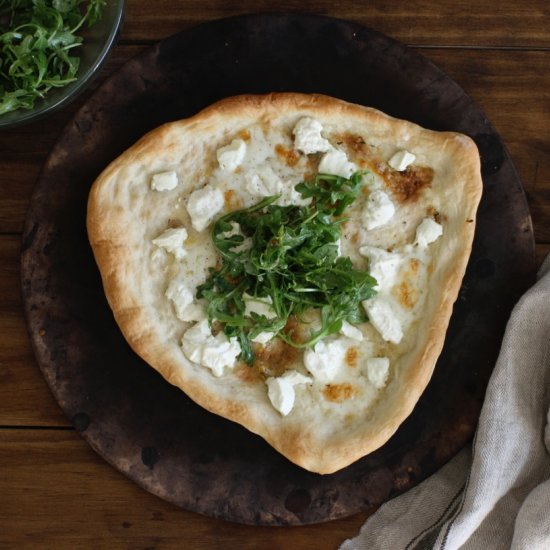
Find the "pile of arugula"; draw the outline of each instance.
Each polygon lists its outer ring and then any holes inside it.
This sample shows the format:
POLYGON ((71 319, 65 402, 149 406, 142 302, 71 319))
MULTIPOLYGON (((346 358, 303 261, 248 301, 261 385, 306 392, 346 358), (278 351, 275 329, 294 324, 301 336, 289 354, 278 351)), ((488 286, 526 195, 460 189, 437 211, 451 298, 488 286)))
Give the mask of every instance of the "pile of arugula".
POLYGON ((44 97, 47 92, 53 88, 62 87, 76 80, 80 58, 72 54, 74 49, 82 44, 83 38, 76 34, 86 22, 91 27, 99 18, 107 0, 0 0, 0 115, 19 109, 32 109, 36 99, 44 97))
POLYGON ((213 242, 222 259, 221 269, 212 269, 206 282, 198 288, 197 297, 207 299, 209 322, 217 320, 228 337, 237 336, 241 346, 241 359, 251 364, 255 360, 250 341, 262 332, 272 332, 292 346, 301 348, 314 346, 316 342, 340 330, 344 321, 356 324, 368 320, 360 302, 373 296, 376 280, 366 272, 353 268, 351 258, 339 255, 340 226, 344 220, 341 216, 346 208, 355 200, 361 188, 363 176, 359 171, 348 179, 319 173, 313 181, 299 183, 296 188, 304 198, 312 198, 308 206, 280 206, 274 204, 280 196, 268 196, 256 205, 229 213, 217 220, 212 231, 213 242), (296 340, 291 330, 285 328, 291 316, 298 318, 311 307, 320 310, 321 328, 312 332, 306 341, 296 340), (245 294, 269 302, 276 315, 273 319, 254 312, 245 317, 245 294))

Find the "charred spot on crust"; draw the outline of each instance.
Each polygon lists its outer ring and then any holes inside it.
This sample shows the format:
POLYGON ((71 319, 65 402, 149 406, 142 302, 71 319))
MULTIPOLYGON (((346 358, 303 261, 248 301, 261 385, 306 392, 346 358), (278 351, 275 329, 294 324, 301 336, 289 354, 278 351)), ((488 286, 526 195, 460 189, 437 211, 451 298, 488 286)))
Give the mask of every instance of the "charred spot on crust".
POLYGON ((367 157, 371 155, 370 146, 365 142, 364 138, 356 134, 345 134, 340 137, 340 141, 344 144, 348 151, 355 153, 358 156, 367 157))
POLYGON ((397 199, 401 202, 407 202, 416 200, 423 189, 431 185, 434 175, 433 169, 429 167, 415 166, 409 166, 406 170, 399 172, 385 168, 383 171, 387 185, 397 199))
POLYGON ((448 218, 434 207, 433 206, 429 206, 426 211, 427 216, 431 218, 436 222, 440 224, 446 221, 447 219, 448 218))
POLYGON ((255 350, 255 361, 252 370, 256 370, 261 377, 266 378, 273 376, 276 377, 280 376, 289 368, 294 366, 299 357, 299 350, 289 345, 278 338, 274 338, 266 346, 258 346, 255 350))
POLYGON ((239 362, 235 367, 234 372, 238 379, 247 384, 255 384, 259 382, 263 382, 264 378, 261 373, 259 369, 255 368, 255 366, 251 366, 243 362, 239 362))
POLYGON ((327 384, 323 390, 323 394, 326 400, 334 402, 340 403, 349 399, 355 396, 356 392, 355 388, 349 383, 343 383, 339 384, 327 384))
POLYGON ((345 360, 347 365, 352 368, 357 366, 358 354, 358 349, 353 346, 347 349, 345 356, 345 360))
POLYGON ((291 167, 296 165, 301 157, 298 152, 292 149, 287 149, 281 144, 277 144, 275 147, 275 151, 280 158, 285 161, 286 164, 291 167))
POLYGON ((396 287, 395 292, 398 301, 404 308, 409 310, 413 309, 417 301, 418 297, 418 292, 410 285, 408 281, 403 281, 396 287))
POLYGON ((243 129, 238 132, 238 136, 244 141, 248 141, 251 139, 251 135, 249 130, 245 129, 243 129))
POLYGON ((224 203, 226 210, 231 211, 237 210, 243 207, 242 201, 236 194, 235 190, 229 189, 224 192, 224 203))

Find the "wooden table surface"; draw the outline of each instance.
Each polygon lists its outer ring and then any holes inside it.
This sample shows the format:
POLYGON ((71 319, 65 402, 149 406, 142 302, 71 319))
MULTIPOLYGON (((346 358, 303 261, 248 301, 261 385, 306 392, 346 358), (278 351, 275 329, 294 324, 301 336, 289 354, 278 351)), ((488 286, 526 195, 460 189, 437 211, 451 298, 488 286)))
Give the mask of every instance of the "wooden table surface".
MULTIPOLYGON (((21 232, 32 191, 44 160, 67 122, 89 93, 74 104, 40 122, 11 131, 0 132, 0 548, 155 548, 330 549, 357 533, 368 513, 324 524, 290 528, 264 528, 225 523, 178 508, 149 494, 118 473, 93 452, 64 417, 42 378, 30 346, 22 311, 19 266, 21 232)), ((420 51, 460 84, 484 111, 504 140, 523 182, 533 220, 538 263, 550 252, 550 3, 546 0, 502 0, 493 3, 485 0, 389 1, 320 0, 311 1, 128 0, 124 26, 117 46, 97 82, 101 82, 127 60, 159 39, 203 22, 240 13, 279 11, 328 15, 365 24, 420 51)))

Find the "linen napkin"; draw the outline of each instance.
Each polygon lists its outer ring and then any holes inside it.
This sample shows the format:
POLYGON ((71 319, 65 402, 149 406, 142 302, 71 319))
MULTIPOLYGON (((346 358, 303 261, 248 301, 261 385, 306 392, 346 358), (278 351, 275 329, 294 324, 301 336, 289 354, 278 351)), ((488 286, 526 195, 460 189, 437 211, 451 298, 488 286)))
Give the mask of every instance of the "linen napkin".
POLYGON ((339 550, 405 549, 410 550, 498 549, 503 548, 538 550, 550 548, 550 257, 549 255, 538 273, 538 281, 520 300, 513 310, 507 325, 498 359, 489 382, 473 445, 465 449, 439 471, 417 487, 383 505, 363 526, 358 536, 343 543, 339 550))

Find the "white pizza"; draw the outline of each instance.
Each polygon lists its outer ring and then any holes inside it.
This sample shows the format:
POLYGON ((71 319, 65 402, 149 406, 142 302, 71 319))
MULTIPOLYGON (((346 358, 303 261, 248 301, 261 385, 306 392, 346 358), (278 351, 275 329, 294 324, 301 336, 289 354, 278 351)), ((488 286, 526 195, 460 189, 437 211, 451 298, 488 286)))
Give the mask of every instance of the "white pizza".
POLYGON ((383 445, 411 412, 430 379, 442 346, 471 250, 482 185, 478 150, 471 139, 459 133, 431 131, 369 108, 322 95, 283 93, 260 96, 239 96, 220 101, 188 119, 168 123, 147 134, 105 169, 93 185, 88 202, 88 233, 109 302, 121 331, 132 348, 167 380, 207 410, 239 423, 258 434, 293 463, 313 472, 333 473, 383 445))

